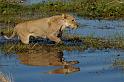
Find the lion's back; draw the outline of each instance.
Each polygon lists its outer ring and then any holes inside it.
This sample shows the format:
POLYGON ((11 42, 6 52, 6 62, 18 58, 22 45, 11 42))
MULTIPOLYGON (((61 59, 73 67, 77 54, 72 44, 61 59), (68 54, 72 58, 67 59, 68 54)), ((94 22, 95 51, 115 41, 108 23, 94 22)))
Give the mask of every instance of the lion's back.
POLYGON ((17 24, 15 28, 16 31, 18 35, 21 34, 26 35, 24 34, 29 34, 35 36, 43 36, 41 35, 46 36, 50 34, 55 33, 59 30, 57 26, 58 26, 58 21, 61 20, 61 16, 57 15, 58 16, 54 16, 46 18, 45 18, 34 20, 28 21, 21 23, 17 24))

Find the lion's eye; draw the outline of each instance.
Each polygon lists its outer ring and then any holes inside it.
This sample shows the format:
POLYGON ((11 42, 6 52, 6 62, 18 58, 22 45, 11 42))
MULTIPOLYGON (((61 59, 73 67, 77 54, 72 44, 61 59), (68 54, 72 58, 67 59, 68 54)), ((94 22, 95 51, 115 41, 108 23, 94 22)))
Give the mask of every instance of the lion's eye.
POLYGON ((72 21, 74 21, 73 19, 72 21))

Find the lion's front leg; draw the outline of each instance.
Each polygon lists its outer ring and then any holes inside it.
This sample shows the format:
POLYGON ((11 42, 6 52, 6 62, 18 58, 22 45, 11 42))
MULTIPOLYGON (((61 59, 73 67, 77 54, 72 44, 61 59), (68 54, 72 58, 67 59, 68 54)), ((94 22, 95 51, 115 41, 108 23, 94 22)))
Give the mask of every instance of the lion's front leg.
POLYGON ((57 35, 58 38, 61 38, 63 33, 63 31, 59 31, 57 35))
POLYGON ((55 41, 57 43, 62 43, 61 39, 56 36, 52 34, 48 36, 47 36, 50 40, 55 41))

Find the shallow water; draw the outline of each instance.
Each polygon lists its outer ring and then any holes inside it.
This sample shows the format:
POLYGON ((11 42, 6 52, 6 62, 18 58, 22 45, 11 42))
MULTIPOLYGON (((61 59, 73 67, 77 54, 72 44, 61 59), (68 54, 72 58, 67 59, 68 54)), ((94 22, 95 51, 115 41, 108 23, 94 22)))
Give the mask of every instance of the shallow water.
MULTIPOLYGON (((12 76, 14 80, 14 82, 63 82, 123 82, 124 78, 124 51, 122 50, 111 49, 101 50, 97 50, 90 48, 86 50, 77 50, 79 49, 71 50, 58 50, 52 47, 43 47, 43 49, 41 45, 41 47, 39 50, 38 48, 34 50, 31 49, 23 52, 19 51, 11 53, 7 53, 0 50, 0 69, 3 73, 12 74, 12 76)), ((124 34, 124 20, 95 20, 85 19, 77 16, 77 20, 80 26, 81 27, 75 30, 67 30, 66 33, 69 34, 80 36, 89 36, 103 38, 111 39, 112 38, 116 38, 120 37, 123 38, 124 34)), ((4 38, 0 36, 0 45, 1 47, 4 42, 8 43, 4 38)), ((14 38, 11 42, 15 41, 18 39, 14 38)), ((9 50, 4 50, 7 51, 9 50)))
MULTIPOLYGON (((30 4, 42 3, 45 2, 50 1, 54 2, 55 1, 60 1, 58 0, 26 0, 25 3, 30 4)), ((59 0, 62 1, 70 1, 68 0, 59 0)))
MULTIPOLYGON (((75 34, 73 35, 86 36, 90 36, 104 38, 110 39, 113 38, 117 38, 119 37, 124 38, 124 20, 120 19, 121 20, 100 20, 96 19, 90 20, 92 19, 86 19, 82 17, 77 16, 76 18, 80 26, 81 27, 76 30, 68 30, 68 33, 75 34)), ((42 2, 47 1, 60 1, 58 0, 26 0, 25 2, 28 4, 33 4, 42 2)), ((30 17, 32 17, 33 20, 33 18, 36 19, 41 16, 37 14, 36 16, 30 16, 29 18, 27 15, 28 18, 25 17, 26 20, 29 20, 30 17)), ((0 28, 4 27, 8 27, 7 26, 1 23, 0 24, 0 28)), ((59 0, 62 1, 70 1, 68 0, 59 0)))
POLYGON ((80 26, 77 30, 70 30, 67 32, 75 35, 84 36, 89 36, 103 38, 111 39, 120 37, 123 38, 124 38, 124 20, 97 20, 97 19, 95 20, 85 19, 78 17, 77 20, 80 26))
MULTIPOLYGON (((96 19, 95 21, 95 19, 91 20, 89 19, 85 19, 81 17, 76 17, 78 22, 80 26, 80 28, 77 28, 79 29, 72 31, 74 30, 70 30, 67 32, 75 35, 86 36, 90 36, 104 38, 110 39, 117 38, 119 37, 124 38, 124 20, 101 20, 96 19)), ((48 0, 26 0, 26 3, 31 4, 33 4, 41 2, 48 1, 48 0)), ((63 1, 70 1, 68 0, 60 0, 63 1)), ((58 1, 56 0, 49 0, 51 1, 58 1)))
POLYGON ((48 0, 26 0, 26 3, 29 4, 33 4, 43 2, 48 0))
MULTIPOLYGON (((84 36, 88 36, 101 38, 110 39, 120 38, 124 38, 124 20, 102 20, 94 19, 94 20, 82 18, 83 17, 75 17, 78 19, 76 19, 79 24, 79 28, 75 30, 70 29, 66 29, 65 34, 70 35, 70 34, 73 35, 82 36, 80 37, 84 36)), ((1 23, 0 27, 9 27, 9 25, 2 25, 1 23)), ((3 40, 5 39, 0 36, 0 44, 2 40, 3 40)))
POLYGON ((26 52, 17 52, 14 54, 10 54, 8 55, 1 51, 0 54, 0 70, 3 72, 7 73, 11 73, 14 79, 14 82, 59 82, 57 81, 62 82, 92 82, 90 81, 97 82, 123 82, 124 78, 124 63, 123 64, 116 63, 120 60, 122 61, 120 62, 124 62, 124 55, 124 51, 120 50, 111 49, 103 50, 98 50, 90 49, 83 51, 74 50, 72 51, 65 50, 63 51, 57 51, 56 49, 50 48, 44 48, 41 50, 30 50, 26 52), (73 64, 75 65, 68 65, 67 62, 73 64), (64 62, 66 63, 61 63, 64 62))

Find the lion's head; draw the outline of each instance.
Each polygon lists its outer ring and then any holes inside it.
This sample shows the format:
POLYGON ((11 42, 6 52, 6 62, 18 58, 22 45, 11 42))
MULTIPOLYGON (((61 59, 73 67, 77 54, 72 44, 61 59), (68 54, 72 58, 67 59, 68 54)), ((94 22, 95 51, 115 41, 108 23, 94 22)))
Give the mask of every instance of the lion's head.
POLYGON ((64 18, 64 23, 66 27, 71 27, 69 28, 76 29, 78 27, 78 23, 76 21, 75 17, 72 16, 67 14, 62 14, 63 20, 64 18))

